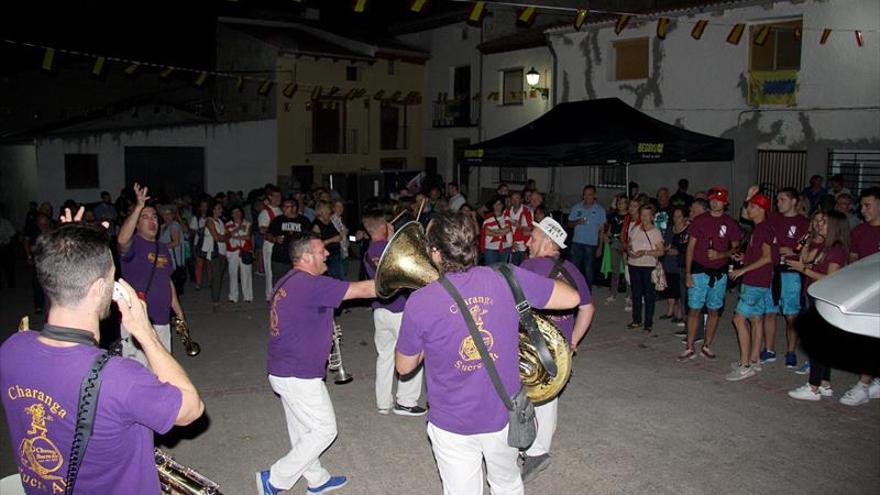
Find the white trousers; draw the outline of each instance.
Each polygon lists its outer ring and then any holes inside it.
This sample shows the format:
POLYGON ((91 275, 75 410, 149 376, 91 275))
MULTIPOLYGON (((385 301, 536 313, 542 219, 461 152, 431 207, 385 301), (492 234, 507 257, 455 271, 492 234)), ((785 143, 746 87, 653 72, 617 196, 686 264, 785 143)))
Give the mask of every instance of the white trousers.
MULTIPOLYGON (((120 326, 120 334, 122 341, 122 356, 133 359, 137 361, 149 369, 148 361, 139 344, 136 343, 136 339, 122 326, 120 326)), ((170 325, 152 325, 161 343, 170 354, 171 352, 171 335, 170 325)))
MULTIPOLYGON (((376 375, 375 388, 377 409, 391 409, 394 404, 394 397, 392 397, 392 390, 395 374, 395 348, 402 320, 403 313, 395 313, 383 308, 373 310, 373 319, 375 327, 374 339, 378 355, 376 365, 376 375)), ((410 375, 403 379, 398 379, 396 399, 397 403, 403 406, 411 407, 417 404, 421 392, 423 377, 423 367, 419 367, 416 373, 410 375)))
POLYGON ((252 272, 252 264, 248 265, 241 262, 240 251, 233 251, 226 254, 229 279, 229 301, 233 302, 237 302, 239 298, 239 275, 242 295, 244 301, 253 301, 252 272))
POLYGON ((507 426, 501 431, 486 434, 462 435, 443 430, 428 422, 427 430, 442 482, 444 495, 482 495, 484 486, 482 464, 484 457, 487 470, 487 477, 492 495, 516 495, 525 494, 518 463, 518 449, 511 447, 507 444, 507 426))
POLYGON ((547 403, 535 407, 535 414, 537 422, 537 432, 535 440, 528 450, 524 451, 526 455, 532 457, 549 453, 551 447, 552 439, 556 429, 558 409, 558 396, 547 403))
POLYGON ((331 478, 330 473, 320 464, 319 457, 323 451, 327 449, 337 436, 337 429, 334 409, 324 382, 320 379, 303 379, 292 377, 280 377, 269 375, 269 381, 272 388, 281 398, 285 414, 291 448, 289 452, 271 466, 269 482, 275 487, 284 490, 290 489, 301 477, 305 477, 310 487, 321 486, 331 478))
POLYGON ((265 297, 266 301, 270 301, 272 297, 273 282, 272 265, 271 255, 274 244, 265 240, 262 247, 263 263, 265 278, 265 297))

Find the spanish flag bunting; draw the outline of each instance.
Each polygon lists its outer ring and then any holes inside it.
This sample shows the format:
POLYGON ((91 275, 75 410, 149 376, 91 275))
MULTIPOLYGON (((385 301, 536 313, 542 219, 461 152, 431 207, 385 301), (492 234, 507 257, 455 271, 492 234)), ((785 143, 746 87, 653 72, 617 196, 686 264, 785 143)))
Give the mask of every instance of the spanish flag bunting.
POLYGON ((236 79, 236 87, 237 91, 241 92, 243 90, 244 84, 244 78, 241 76, 237 76, 236 79))
POLYGON ((385 92, 384 90, 380 90, 373 95, 373 98, 376 100, 382 100, 384 97, 385 92))
POLYGON ((165 67, 160 73, 160 77, 164 79, 164 78, 168 78, 170 76, 174 69, 170 67, 165 67))
POLYGON ((699 20, 694 26, 691 32, 692 38, 696 40, 700 40, 708 23, 708 20, 699 20))
POLYGON ((55 54, 55 48, 45 48, 44 55, 42 63, 42 69, 47 71, 51 71, 53 67, 54 58, 55 54))
POLYGON ((140 66, 140 64, 136 63, 132 63, 127 66, 125 70, 124 69, 125 74, 130 76, 137 72, 140 66))
POLYGON ((262 95, 264 95, 268 94, 273 84, 273 80, 265 80, 260 86, 258 89, 258 93, 262 95))
POLYGON ((413 12, 420 13, 424 8, 427 3, 427 0, 411 0, 409 7, 409 10, 413 12))
POLYGON ((314 100, 321 98, 322 94, 322 90, 321 86, 315 86, 312 91, 311 95, 311 99, 314 100))
POLYGON ((824 28, 820 37, 820 45, 825 45, 828 40, 832 31, 831 29, 827 28, 824 28))
POLYGON ((202 86, 205 82, 209 74, 205 71, 201 71, 197 77, 195 81, 195 85, 198 86, 202 86))
POLYGON ((795 40, 800 41, 802 37, 802 27, 800 26, 795 26, 793 32, 795 40))
POLYGON ((733 26, 728 35, 726 41, 730 44, 734 45, 738 45, 742 37, 745 28, 745 24, 741 23, 738 23, 733 26))
POLYGON ((476 1, 473 5, 468 16, 467 21, 470 24, 475 25, 479 25, 482 21, 485 14, 485 1, 476 1))
POLYGON ((357 91, 355 88, 351 88, 344 94, 343 99, 348 100, 354 99, 353 98, 357 91))
POLYGON ((365 95, 366 93, 366 89, 364 88, 357 88, 352 97, 353 98, 359 98, 365 95))
POLYGON ((353 0, 353 8, 354 12, 359 13, 364 13, 366 9, 367 4, 367 0, 353 0))
POLYGON ((616 21, 614 31, 616 35, 619 35, 626 27, 630 20, 631 15, 619 15, 616 21))
POLYGON ((106 58, 102 56, 98 56, 95 61, 94 66, 93 64, 92 74, 96 76, 100 76, 103 70, 104 65, 106 60, 106 58))
POLYGON ((665 40, 668 32, 669 22, 669 18, 661 17, 657 20, 656 35, 658 39, 665 40))
POLYGON ((399 100, 401 95, 401 91, 395 91, 397 92, 393 93, 391 97, 389 98, 393 101, 397 101, 399 100))
POLYGON ((574 24, 574 29, 579 31, 587 19, 589 11, 585 9, 579 9, 576 14, 574 24))
POLYGON ((860 47, 863 47, 863 38, 862 31, 860 30, 855 30, 854 33, 857 45, 860 47))
POLYGON ((517 23, 526 26, 532 26, 536 18, 537 11, 535 7, 530 6, 524 8, 519 11, 517 18, 517 23))
POLYGON ((759 30, 754 39, 754 44, 758 46, 764 46, 769 36, 771 28, 769 25, 763 25, 759 30))
POLYGON ((292 98, 296 92, 298 88, 297 84, 293 82, 289 82, 284 88, 281 93, 287 98, 292 98))

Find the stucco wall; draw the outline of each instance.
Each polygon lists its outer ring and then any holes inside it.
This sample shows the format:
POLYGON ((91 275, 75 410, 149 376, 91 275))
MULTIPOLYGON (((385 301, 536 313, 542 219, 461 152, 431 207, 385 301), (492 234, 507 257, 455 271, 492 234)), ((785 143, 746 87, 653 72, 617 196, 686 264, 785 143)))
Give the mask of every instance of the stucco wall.
POLYGON ((182 146, 203 147, 205 151, 205 188, 207 192, 234 190, 248 190, 277 180, 276 169, 276 124, 274 120, 265 120, 225 124, 188 126, 64 137, 41 138, 37 144, 37 177, 39 186, 36 194, 39 199, 50 201, 57 208, 66 198, 86 203, 97 201, 101 190, 108 190, 115 196, 125 184, 125 146, 182 146), (65 153, 98 153, 100 188, 66 190, 64 180, 64 157, 65 153))
POLYGON ((37 188, 37 157, 35 144, 11 144, 0 146, 0 203, 5 204, 7 216, 19 230, 23 227, 25 214, 30 201, 42 201, 46 199, 37 188))

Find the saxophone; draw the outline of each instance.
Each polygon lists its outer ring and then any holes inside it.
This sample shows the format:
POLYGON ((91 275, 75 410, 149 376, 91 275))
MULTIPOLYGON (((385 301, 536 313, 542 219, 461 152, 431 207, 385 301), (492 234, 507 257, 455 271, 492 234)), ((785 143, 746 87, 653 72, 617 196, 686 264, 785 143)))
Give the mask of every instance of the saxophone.
POLYGON ((154 451, 154 457, 159 477, 162 493, 166 495, 221 495, 219 484, 207 478, 193 469, 176 462, 170 455, 157 448, 154 451))
POLYGON ((180 339, 185 348, 187 356, 197 356, 200 352, 200 345, 192 339, 190 330, 186 322, 175 316, 171 318, 171 326, 180 339))

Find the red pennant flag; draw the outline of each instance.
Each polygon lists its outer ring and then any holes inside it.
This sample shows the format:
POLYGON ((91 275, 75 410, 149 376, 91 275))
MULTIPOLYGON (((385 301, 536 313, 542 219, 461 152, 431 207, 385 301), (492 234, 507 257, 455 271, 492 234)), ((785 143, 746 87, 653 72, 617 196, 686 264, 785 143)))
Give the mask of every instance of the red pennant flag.
POLYGON ((427 0, 411 0, 409 7, 409 10, 413 12, 420 13, 424 8, 427 3, 427 0))
POLYGON ((742 37, 745 28, 745 24, 741 23, 736 23, 730 31, 726 39, 727 43, 734 45, 738 45, 742 37))
POLYGON ((367 4, 367 0, 353 0, 353 11, 356 13, 364 13, 366 9, 367 4))
POLYGON ((854 31, 856 42, 859 47, 863 47, 863 36, 861 30, 856 30, 854 31))
POLYGON ((754 39, 754 44, 758 46, 764 46, 769 36, 771 29, 769 25, 763 25, 759 30, 754 39))
POLYGON ((631 17, 630 15, 619 15, 616 21, 614 31, 616 35, 619 35, 626 27, 631 17))
POLYGON ((479 25, 482 21, 485 14, 485 1, 478 1, 474 3, 467 18, 467 22, 472 25, 479 25))
POLYGON ((820 37, 820 45, 825 45, 828 40, 832 31, 831 29, 825 28, 825 30, 824 28, 820 37))
POLYGON ((533 25, 536 18, 536 8, 531 6, 523 8, 519 12, 517 19, 517 23, 529 27, 533 25))
POLYGON ((658 39, 665 40, 668 31, 669 23, 669 19, 662 17, 657 20, 656 35, 658 39))
POLYGON ((574 29, 579 31, 587 19, 589 11, 585 9, 579 9, 576 14, 574 24, 574 29))
POLYGON ((696 40, 700 40, 703 34, 708 23, 708 20, 699 20, 694 26, 691 32, 692 38, 696 40))

